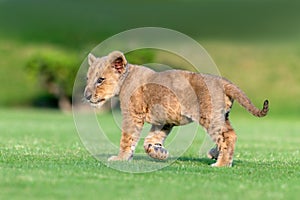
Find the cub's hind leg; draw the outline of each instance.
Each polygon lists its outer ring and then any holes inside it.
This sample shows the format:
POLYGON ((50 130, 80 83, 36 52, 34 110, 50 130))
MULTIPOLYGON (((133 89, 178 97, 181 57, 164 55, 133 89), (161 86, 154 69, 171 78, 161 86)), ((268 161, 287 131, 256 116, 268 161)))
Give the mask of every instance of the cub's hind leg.
MULTIPOLYGON (((233 99, 229 98, 231 97, 225 96, 225 102, 224 100, 225 106, 225 130, 232 130, 233 132, 233 129, 230 124, 229 119, 229 114, 233 104, 233 99)), ((212 159, 217 160, 219 155, 219 149, 217 145, 211 149, 210 150, 207 154, 208 158, 212 159)), ((223 121, 222 119, 221 121, 223 121)), ((223 117, 222 118, 223 120, 223 117)))
POLYGON ((234 150, 237 137, 233 129, 230 124, 229 120, 227 119, 226 118, 225 125, 225 126, 221 128, 216 132, 211 135, 214 141, 216 142, 217 146, 217 150, 218 154, 216 164, 215 162, 212 166, 220 167, 221 166, 226 166, 230 167, 232 166, 234 150))
POLYGON ((164 148, 163 143, 164 145, 164 141, 172 129, 173 125, 167 125, 169 124, 161 126, 153 125, 152 125, 151 129, 147 137, 145 138, 144 143, 144 148, 146 153, 151 157, 155 159, 163 160, 167 158, 169 154, 168 155, 168 151, 164 148))

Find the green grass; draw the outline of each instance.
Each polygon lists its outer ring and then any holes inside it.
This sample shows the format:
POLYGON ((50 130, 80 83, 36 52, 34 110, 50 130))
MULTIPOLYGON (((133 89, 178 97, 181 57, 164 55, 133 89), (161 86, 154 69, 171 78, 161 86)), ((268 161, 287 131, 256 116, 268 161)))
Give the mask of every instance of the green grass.
MULTIPOLYGON (((0 128, 1 132, 0 141, 0 199, 242 199, 297 199, 300 194, 300 176, 299 145, 300 139, 299 134, 300 126, 296 117, 288 119, 271 116, 262 119, 258 119, 248 115, 236 115, 232 113, 232 122, 238 134, 238 141, 233 168, 212 168, 208 165, 212 162, 204 157, 199 158, 199 148, 204 132, 199 133, 190 149, 180 158, 168 167, 151 173, 134 174, 120 172, 105 166, 90 155, 82 145, 77 134, 71 115, 64 115, 54 110, 20 110, 0 109, 0 128)), ((117 132, 118 128, 111 123, 104 123, 112 132, 117 132)), ((107 114, 99 118, 110 120, 111 116, 107 114)))

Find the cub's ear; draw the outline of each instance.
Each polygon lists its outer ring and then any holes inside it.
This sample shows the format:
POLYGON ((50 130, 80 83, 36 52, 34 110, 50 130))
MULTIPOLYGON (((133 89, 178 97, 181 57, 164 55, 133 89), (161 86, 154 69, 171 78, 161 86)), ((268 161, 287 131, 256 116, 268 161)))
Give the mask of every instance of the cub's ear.
POLYGON ((88 64, 91 66, 96 60, 97 59, 96 56, 95 56, 91 53, 89 53, 88 58, 88 64))
POLYGON ((114 51, 108 55, 108 60, 110 64, 116 71, 116 72, 121 74, 125 72, 126 70, 127 61, 123 53, 119 51, 114 51))

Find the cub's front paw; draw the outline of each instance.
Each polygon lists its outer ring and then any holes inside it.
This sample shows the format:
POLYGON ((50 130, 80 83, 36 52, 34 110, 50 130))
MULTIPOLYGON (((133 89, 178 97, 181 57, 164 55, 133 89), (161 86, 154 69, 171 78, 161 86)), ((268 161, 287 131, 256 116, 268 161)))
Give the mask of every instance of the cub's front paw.
POLYGON ((145 148, 146 151, 149 156, 155 159, 163 160, 167 159, 167 158, 169 154, 168 152, 161 144, 157 143, 153 145, 148 143, 147 148, 145 148))
POLYGON ((131 159, 133 157, 131 156, 123 156, 117 155, 119 156, 112 156, 108 158, 108 161, 127 161, 131 159))
POLYGON ((120 157, 116 156, 112 156, 108 158, 108 161, 120 161, 122 159, 120 157))
POLYGON ((211 164, 211 167, 232 167, 232 164, 230 163, 226 164, 222 164, 215 163, 211 164))

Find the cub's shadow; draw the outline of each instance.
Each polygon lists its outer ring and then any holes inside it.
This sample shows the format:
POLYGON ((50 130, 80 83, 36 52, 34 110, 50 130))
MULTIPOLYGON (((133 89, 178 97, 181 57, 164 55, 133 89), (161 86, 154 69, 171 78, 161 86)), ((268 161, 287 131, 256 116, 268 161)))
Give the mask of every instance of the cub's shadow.
MULTIPOLYGON (((135 163, 135 164, 142 163, 144 164, 149 162, 151 163, 155 163, 159 164, 166 165, 178 162, 181 163, 198 163, 204 165, 210 166, 212 164, 216 162, 216 160, 204 157, 196 158, 198 157, 190 157, 182 156, 184 157, 173 158, 171 157, 165 160, 158 160, 148 157, 150 156, 144 155, 135 155, 131 161, 117 161, 117 163, 124 163, 129 165, 135 163)), ((105 162, 103 163, 109 163, 111 162, 107 162, 107 159, 114 154, 109 155, 105 154, 97 154, 99 155, 94 155, 98 160, 103 161, 105 162)), ((240 160, 234 160, 233 162, 233 166, 237 164, 238 165, 242 163, 244 163, 244 161, 240 160)))
MULTIPOLYGON (((180 157, 176 160, 183 162, 198 162, 205 165, 210 165, 216 162, 216 160, 208 158, 202 157, 204 158, 198 158, 184 157, 180 157)), ((236 165, 242 165, 247 164, 247 162, 243 160, 233 160, 232 167, 234 167, 236 165)))
POLYGON ((176 159, 181 162, 196 162, 201 163, 205 165, 210 165, 216 162, 217 161, 207 158, 201 158, 185 157, 180 157, 176 159))

